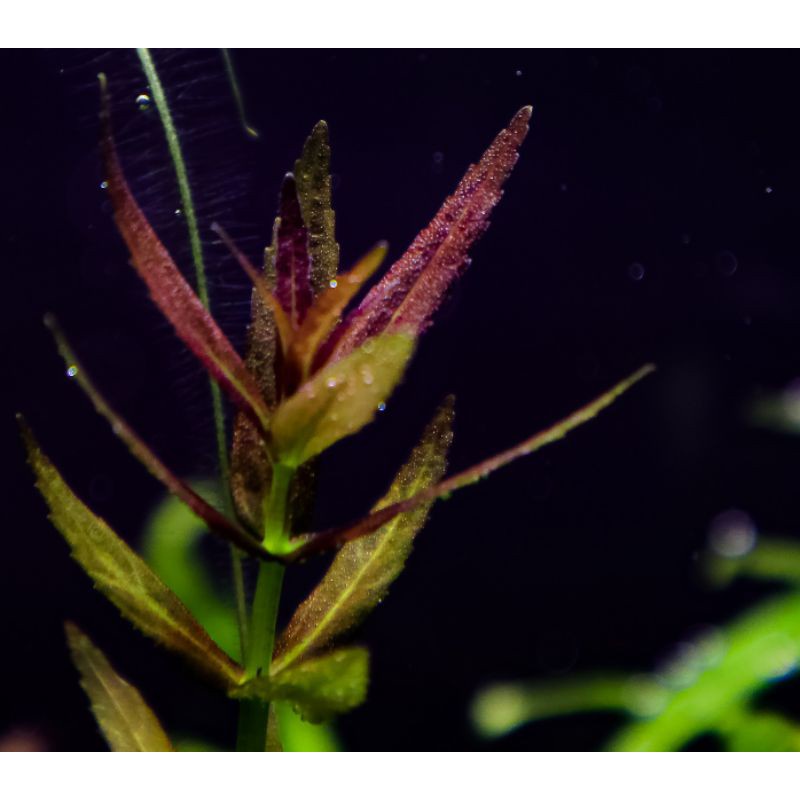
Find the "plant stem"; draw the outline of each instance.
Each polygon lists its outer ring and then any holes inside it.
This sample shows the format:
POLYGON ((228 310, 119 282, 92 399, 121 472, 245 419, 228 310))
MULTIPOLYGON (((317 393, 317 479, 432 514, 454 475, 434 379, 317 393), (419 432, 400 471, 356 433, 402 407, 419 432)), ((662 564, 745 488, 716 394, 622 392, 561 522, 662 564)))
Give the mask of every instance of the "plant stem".
MULTIPOLYGON (((205 308, 210 310, 210 306, 202 244, 187 170, 177 130, 174 124, 165 92, 149 49, 140 47, 137 52, 157 108, 175 173, 183 213, 187 226, 198 296, 205 308)), ((216 436, 219 476, 222 484, 225 509, 230 517, 234 512, 230 491, 230 469, 228 457, 225 418, 220 388, 212 378, 210 385, 214 423, 216 436)), ((246 654, 248 637, 246 600, 241 553, 234 547, 230 547, 232 570, 242 657, 246 654)))
MULTIPOLYGON (((285 566, 279 562, 264 561, 260 564, 253 602, 249 644, 245 659, 245 678, 251 679, 268 672, 272 658, 278 610, 285 566)), ((272 481, 264 528, 264 545, 278 552, 288 539, 289 533, 287 523, 288 498, 294 470, 277 463, 273 469, 272 481)), ((237 747, 238 751, 264 751, 266 747, 269 703, 258 700, 246 700, 241 702, 237 747)))

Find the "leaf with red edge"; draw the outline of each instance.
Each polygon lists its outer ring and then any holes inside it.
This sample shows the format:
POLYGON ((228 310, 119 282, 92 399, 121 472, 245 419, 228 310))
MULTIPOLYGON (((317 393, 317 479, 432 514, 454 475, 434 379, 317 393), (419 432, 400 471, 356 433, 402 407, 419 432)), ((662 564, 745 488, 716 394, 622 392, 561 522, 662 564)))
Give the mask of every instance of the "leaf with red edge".
POLYGON ((277 248, 275 252, 275 270, 276 276, 275 295, 295 328, 301 324, 312 301, 311 274, 311 265, 308 247, 308 236, 302 217, 294 176, 290 172, 284 179, 281 191, 278 228, 277 233, 277 248))
POLYGON ((105 656, 77 626, 68 622, 65 629, 72 660, 81 676, 81 684, 89 698, 93 713, 104 737, 113 752, 171 752, 175 749, 157 717, 136 688, 121 677, 114 669, 105 656))
POLYGON ((254 378, 248 371, 233 347, 182 275, 135 200, 125 179, 112 136, 108 94, 102 80, 102 147, 105 176, 117 226, 129 250, 134 268, 147 285, 153 300, 173 326, 177 334, 239 406, 248 411, 262 427, 266 428, 269 415, 254 378))
POLYGON ((332 208, 331 197, 330 152, 327 123, 321 120, 315 126, 304 145, 301 156, 295 163, 295 174, 298 195, 303 217, 308 233, 308 244, 311 257, 311 282, 315 294, 319 294, 336 277, 339 261, 339 247, 335 239, 335 216, 332 208))
POLYGON ((398 515, 409 512, 421 505, 450 494, 454 491, 479 481, 495 471, 520 457, 534 452, 565 437, 568 433, 591 419, 614 402, 618 397, 655 369, 652 365, 646 365, 594 400, 554 425, 513 447, 408 498, 375 511, 353 524, 314 534, 306 534, 293 538, 294 547, 287 555, 288 560, 300 560, 312 554, 339 547, 346 543, 373 533, 398 515))
POLYGON ((420 233, 400 260, 396 262, 345 321, 327 347, 331 360, 338 360, 357 347, 368 338, 382 332, 405 331, 417 335, 424 329, 441 302, 448 287, 460 274, 468 262, 468 250, 488 226, 490 212, 502 196, 502 188, 518 158, 518 150, 527 133, 532 108, 526 106, 516 114, 507 128, 498 134, 478 164, 471 166, 453 194, 448 198, 432 222, 420 233))
POLYGON ((256 539, 235 522, 230 520, 207 502, 188 485, 170 471, 118 413, 112 409, 94 385, 86 370, 76 357, 54 318, 49 315, 44 319, 55 338, 59 351, 68 367, 68 372, 88 396, 97 411, 111 423, 113 430, 145 468, 173 494, 188 506, 208 527, 211 532, 225 539, 249 554, 263 558, 269 555, 256 539))

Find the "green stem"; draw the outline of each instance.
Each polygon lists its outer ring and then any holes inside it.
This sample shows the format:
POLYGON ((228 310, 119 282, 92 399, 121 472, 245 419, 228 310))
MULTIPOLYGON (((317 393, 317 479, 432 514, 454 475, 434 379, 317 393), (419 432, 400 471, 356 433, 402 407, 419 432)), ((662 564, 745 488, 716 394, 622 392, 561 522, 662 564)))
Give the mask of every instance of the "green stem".
MULTIPOLYGON (((179 138, 170 110, 165 92, 149 49, 140 47, 137 52, 157 108, 175 173, 183 213, 187 226, 198 296, 206 309, 210 309, 203 250, 191 188, 179 138)), ((233 505, 230 493, 230 467, 228 457, 225 418, 220 388, 212 378, 210 386, 214 423, 215 427, 220 478, 223 488, 225 509, 229 516, 233 516, 233 505)), ((232 570, 240 638, 241 654, 246 655, 248 638, 245 587, 240 553, 231 545, 232 570)))
MULTIPOLYGON (((250 632, 249 645, 245 659, 245 678, 250 679, 268 673, 272 658, 277 618, 285 565, 272 561, 263 561, 260 565, 253 602, 250 632)), ((277 463, 273 469, 271 490, 265 519, 263 544, 277 553, 287 541, 289 533, 287 523, 288 498, 294 470, 277 463)), ((241 702, 237 748, 241 751, 264 751, 266 747, 269 703, 258 700, 246 700, 241 702)))

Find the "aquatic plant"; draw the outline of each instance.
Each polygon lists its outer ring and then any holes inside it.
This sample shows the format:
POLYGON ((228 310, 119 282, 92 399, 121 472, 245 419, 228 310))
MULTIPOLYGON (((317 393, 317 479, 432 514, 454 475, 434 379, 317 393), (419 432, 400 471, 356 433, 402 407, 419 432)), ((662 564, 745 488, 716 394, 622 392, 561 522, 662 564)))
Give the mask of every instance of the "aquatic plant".
MULTIPOLYGON (((305 720, 318 724, 365 701, 370 657, 364 647, 336 643, 376 607, 402 569, 433 502, 562 437, 600 412, 652 368, 644 367, 562 421, 507 450, 451 477, 444 477, 454 414, 452 398, 444 401, 383 498, 360 520, 313 533, 299 529, 313 481, 314 462, 322 453, 374 420, 401 379, 418 343, 451 284, 466 269, 470 247, 486 228, 527 133, 531 108, 522 108, 465 176, 432 221, 384 276, 348 311, 384 259, 387 245, 378 244, 350 269, 340 273, 331 197, 328 133, 324 121, 316 125, 281 188, 278 216, 263 267, 253 267, 220 227, 214 228, 254 283, 246 356, 241 358, 210 313, 203 258, 187 175, 164 91, 148 51, 139 54, 164 125, 188 223, 198 289, 192 289, 142 212, 126 181, 112 136, 108 91, 101 75, 103 177, 117 226, 151 298, 212 379, 221 482, 221 509, 173 472, 105 400, 52 317, 47 317, 68 372, 134 455, 213 534, 230 543, 233 558, 239 637, 238 654, 229 642, 224 647, 150 565, 74 494, 20 418, 29 461, 53 522, 96 587, 144 634, 181 656, 241 706, 237 750, 281 750, 282 733, 276 708, 290 707, 305 720), (276 622, 286 567, 337 550, 328 570, 278 636, 276 622), (240 562, 245 556, 259 562, 253 598, 248 599, 240 562), (231 443, 226 442, 221 389, 235 408, 231 443)), ((138 690, 122 679, 102 653, 76 625, 67 623, 67 640, 97 721, 109 745, 116 750, 172 750, 175 746, 138 690)), ((182 576, 187 582, 205 580, 198 574, 182 576)))
POLYGON ((550 718, 600 712, 618 714, 627 720, 607 743, 607 749, 619 751, 679 751, 705 735, 717 736, 727 749, 735 751, 800 751, 800 723, 758 702, 761 696, 776 682, 794 675, 800 662, 800 547, 795 542, 766 538, 745 548, 718 549, 706 558, 706 572, 716 584, 725 584, 740 576, 788 584, 792 589, 757 603, 724 627, 709 627, 678 646, 675 656, 652 674, 594 674, 541 682, 506 682, 487 686, 476 695, 470 712, 477 733, 488 738, 502 737, 525 725, 550 718))

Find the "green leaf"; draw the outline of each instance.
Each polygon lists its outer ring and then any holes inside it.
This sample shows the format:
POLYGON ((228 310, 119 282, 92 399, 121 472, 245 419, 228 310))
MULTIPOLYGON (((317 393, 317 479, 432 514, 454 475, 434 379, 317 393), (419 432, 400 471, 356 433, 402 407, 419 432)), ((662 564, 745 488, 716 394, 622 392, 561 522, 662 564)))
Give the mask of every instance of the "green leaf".
POLYGON ((308 232, 308 241, 311 258, 311 281, 315 294, 321 292, 337 274, 339 259, 339 247, 335 239, 335 219, 331 199, 330 152, 327 123, 321 120, 315 126, 305 143, 301 156, 296 162, 294 172, 303 219, 308 232))
POLYGON ((313 724, 302 719, 288 702, 276 702, 270 705, 270 714, 276 714, 282 748, 286 752, 336 752, 342 750, 341 745, 331 724, 313 724))
POLYGON ((471 715, 473 726, 480 735, 487 737, 503 736, 526 724, 547 718, 601 711, 614 712, 625 712, 635 716, 650 715, 662 708, 670 693, 653 678, 645 676, 617 675, 606 674, 537 683, 512 682, 493 684, 482 689, 472 702, 471 715))
POLYGON ((341 439, 358 431, 374 418, 380 404, 385 401, 399 382, 413 351, 414 338, 403 334, 387 334, 369 340, 347 357, 326 367, 304 384, 275 411, 271 427, 274 448, 278 460, 289 467, 296 467, 323 451, 341 439))
POLYGON ((29 462, 36 476, 36 485, 50 508, 50 519, 69 544, 74 558, 94 581, 95 587, 117 606, 121 613, 145 634, 186 658, 209 677, 224 686, 234 685, 241 681, 242 669, 217 647, 206 632, 178 598, 131 548, 120 539, 102 519, 94 515, 69 488, 53 465, 42 452, 28 427, 20 420, 29 462))
MULTIPOLYGON (((393 519, 373 535, 346 544, 337 555, 323 579, 292 617, 277 646, 274 668, 282 669, 321 647, 356 625, 379 603, 402 570, 411 551, 416 534, 424 526, 432 501, 393 519)), ((405 499, 434 484, 441 478, 446 468, 446 457, 452 438, 453 401, 449 398, 438 411, 383 499, 376 505, 377 509, 405 499)))
POLYGON ((721 728, 720 733, 726 741, 728 750, 738 752, 800 752, 800 727, 795 723, 777 714, 766 712, 737 711, 733 713, 721 728))
POLYGON ((65 628, 72 659, 81 676, 81 684, 89 698, 92 710, 104 737, 114 752, 172 752, 174 748, 156 716, 136 688, 119 676, 104 655, 78 627, 71 623, 66 623, 65 628))
POLYGON ((257 677, 230 690, 230 696, 237 699, 259 699, 266 702, 287 701, 304 720, 315 723, 324 722, 333 716, 350 710, 361 704, 366 698, 369 667, 369 654, 365 648, 353 647, 335 650, 320 656, 310 658, 269 675, 257 677))

